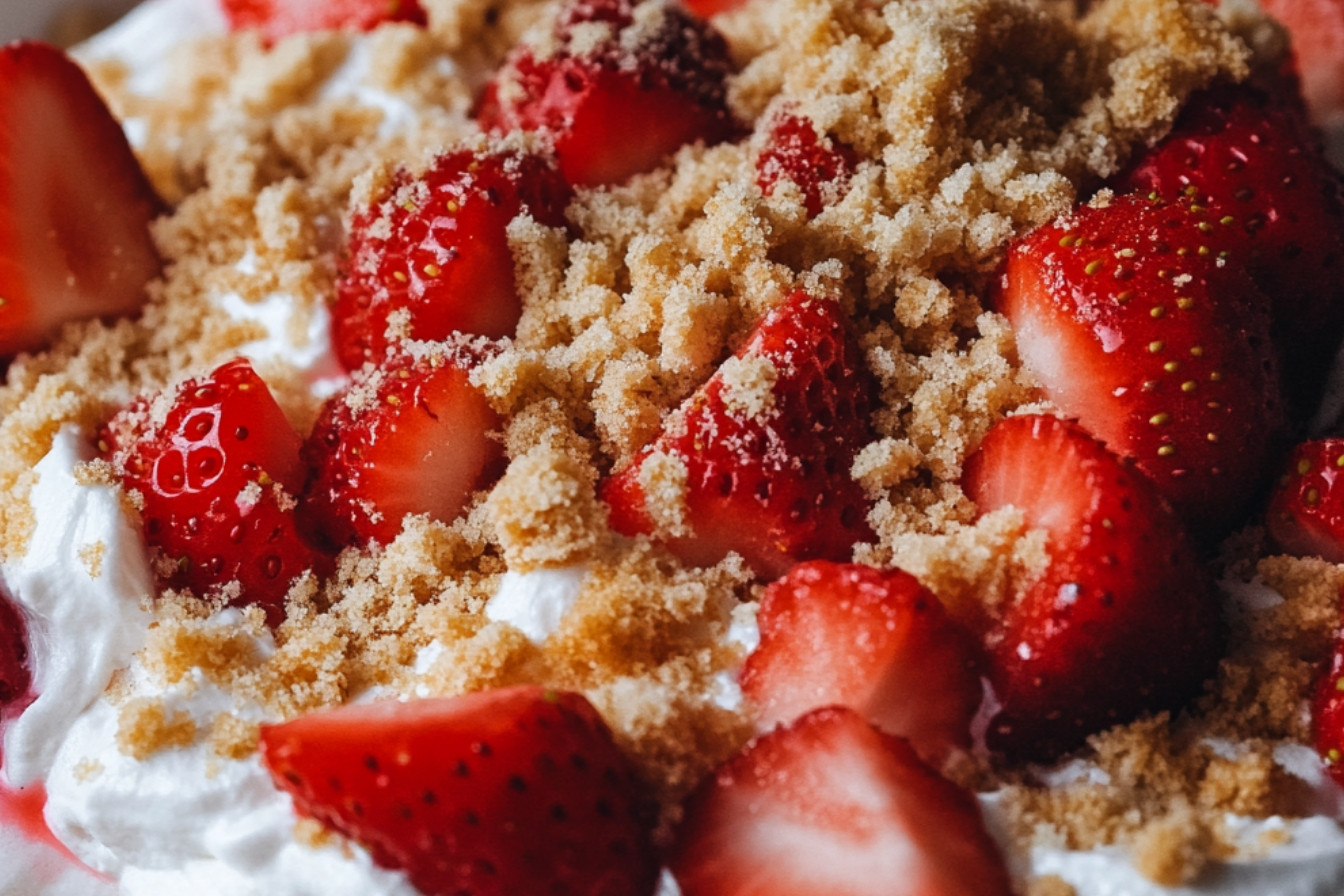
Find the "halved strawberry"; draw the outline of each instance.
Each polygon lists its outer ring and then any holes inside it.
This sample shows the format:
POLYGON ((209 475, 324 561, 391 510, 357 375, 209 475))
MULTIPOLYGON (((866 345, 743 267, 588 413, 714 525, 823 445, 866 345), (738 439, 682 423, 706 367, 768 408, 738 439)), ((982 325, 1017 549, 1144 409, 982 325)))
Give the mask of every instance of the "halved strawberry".
POLYGON ((764 577, 779 577, 798 561, 808 559, 848 560, 855 543, 874 538, 866 520, 869 502, 849 472, 857 452, 872 438, 869 416, 877 389, 838 305, 798 291, 764 317, 737 355, 751 370, 736 380, 721 369, 667 420, 659 437, 599 487, 610 509, 612 527, 625 535, 652 534, 687 563, 709 566, 736 550, 764 577), (670 467, 685 471, 672 496, 649 478, 670 467), (678 518, 679 525, 668 526, 669 517, 678 518))
POLYGON ((1319 556, 1333 563, 1344 563, 1344 439, 1325 439, 1300 444, 1294 451, 1272 496, 1265 518, 1270 535, 1283 551, 1301 556, 1319 556))
POLYGON ((255 29, 260 31, 268 43, 273 43, 289 35, 324 30, 368 31, 386 22, 404 22, 426 25, 426 13, 417 0, 280 0, 219 0, 232 30, 255 29))
POLYGON ((1196 557, 1181 526, 1150 482, 1075 424, 1050 416, 1019 416, 997 423, 966 463, 963 486, 983 514, 1010 504, 1022 511, 1027 526, 1046 530, 1049 565, 1036 580, 1025 583, 997 627, 988 634, 989 674, 999 706, 985 737, 990 748, 1026 758, 1051 759, 1080 744, 1088 735, 1147 711, 1179 708, 1215 669, 1221 650, 1223 628, 1211 578, 1196 557))
POLYGON ((296 809, 366 846, 381 866, 404 870, 415 887, 428 896, 470 893, 479 896, 563 893, 579 896, 651 896, 659 869, 650 838, 650 807, 643 787, 600 716, 581 695, 524 686, 447 698, 352 705, 261 728, 261 754, 276 783, 294 797, 296 809))
POLYGON ((765 195, 771 196, 781 181, 793 182, 801 194, 809 217, 815 217, 826 207, 842 197, 858 162, 858 157, 852 148, 829 135, 819 135, 810 121, 792 113, 782 113, 772 120, 766 145, 756 160, 757 184, 765 195))
POLYGON ((1317 680, 1311 706, 1313 743, 1324 762, 1328 773, 1340 784, 1344 786, 1344 637, 1337 637, 1327 666, 1317 680))
POLYGON ((356 370, 367 361, 379 362, 395 341, 388 336, 390 317, 404 315, 401 337, 419 340, 443 340, 455 332, 497 338, 513 335, 523 308, 515 285, 514 262, 506 234, 509 223, 523 213, 552 228, 565 225, 564 211, 573 192, 548 159, 512 151, 486 152, 459 150, 440 155, 423 174, 412 176, 403 169, 396 174, 388 191, 370 208, 357 212, 352 221, 348 251, 332 312, 332 335, 337 355, 348 370, 356 370))
POLYGON ((954 748, 970 745, 970 723, 980 704, 982 695, 977 647, 968 633, 947 617, 938 599, 913 577, 898 569, 882 570, 860 565, 814 561, 799 565, 764 591, 757 615, 761 643, 746 660, 740 676, 742 688, 754 707, 758 730, 765 731, 820 706, 843 705, 854 709, 883 731, 908 739, 923 758, 938 764, 954 748))
POLYGON ((976 798, 927 767, 904 740, 878 732, 851 709, 822 708, 757 739, 717 769, 690 799, 668 863, 683 896, 816 896, 821 893, 848 896, 1008 896, 1010 888, 1002 857, 985 829, 976 798))
POLYGON ((23 615, 7 595, 0 593, 0 721, 15 715, 19 709, 31 699, 32 671, 29 661, 27 632, 23 615))
POLYGON ((1270 95, 1245 86, 1220 88, 1199 95, 1184 109, 1170 136, 1146 153, 1116 185, 1171 200, 1187 196, 1200 208, 1207 227, 1199 240, 1213 255, 1248 270, 1271 302, 1275 335, 1283 347, 1285 383, 1301 414, 1309 414, 1319 401, 1325 374, 1344 333, 1344 206, 1341 202, 1339 176, 1322 159, 1315 134, 1310 131, 1293 96, 1270 95))
POLYGON ((501 133, 516 129, 550 133, 562 172, 571 183, 582 185, 612 184, 653 168, 683 145, 698 141, 711 145, 730 137, 735 127, 725 103, 725 79, 732 69, 725 41, 711 26, 664 0, 570 0, 559 15, 549 47, 519 46, 486 89, 477 118, 484 129, 501 133))
POLYGON ((437 348, 414 354, 389 355, 380 366, 361 371, 347 388, 327 401, 301 453, 311 472, 300 511, 306 527, 334 549, 376 541, 387 544, 400 532, 405 516, 421 513, 448 523, 461 514, 473 492, 487 486, 502 471, 503 445, 496 435, 503 424, 479 390, 470 383, 467 362, 463 354, 437 348))
POLYGON ((60 50, 38 42, 16 42, 0 48, 0 359, 43 346, 67 321, 137 314, 146 299, 145 285, 160 273, 161 263, 150 236, 150 224, 163 209, 132 151, 122 129, 79 66, 60 50))
POLYGON ((299 455, 300 440, 266 386, 245 359, 235 359, 204 378, 185 381, 164 397, 136 402, 119 412, 104 428, 99 445, 114 462, 125 488, 138 492, 143 502, 141 512, 147 543, 161 553, 163 562, 154 564, 162 586, 189 589, 201 597, 223 594, 235 605, 262 605, 273 624, 283 619, 283 601, 294 579, 310 570, 321 572, 328 563, 300 537, 295 524, 295 498, 304 480, 299 455))
POLYGON ((1242 268, 1205 249, 1227 224, 1203 208, 1181 201, 1166 203, 1124 195, 1104 205, 1087 206, 1018 240, 1011 248, 994 302, 1012 322, 1023 363, 1040 379, 1047 397, 1120 455, 1132 458, 1203 540, 1214 538, 1238 523, 1263 484, 1285 436, 1285 415, 1266 302, 1242 268))

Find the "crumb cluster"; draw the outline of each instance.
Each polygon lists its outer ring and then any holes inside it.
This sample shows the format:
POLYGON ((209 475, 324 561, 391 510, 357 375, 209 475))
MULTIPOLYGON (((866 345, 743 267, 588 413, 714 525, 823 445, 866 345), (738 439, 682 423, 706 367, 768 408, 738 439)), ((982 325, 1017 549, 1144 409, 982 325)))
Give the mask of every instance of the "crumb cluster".
MULTIPOLYGON (((910 570, 962 620, 980 628, 1045 559, 1044 542, 1010 509, 979 518, 958 484, 963 461, 996 419, 1040 406, 1035 386, 1018 365, 1011 329, 980 300, 1009 239, 1066 211, 1166 129, 1187 95, 1217 80, 1246 78, 1256 54, 1208 5, 1194 0, 1104 0, 1084 15, 1051 0, 770 0, 718 18, 737 68, 728 80, 729 110, 751 133, 737 142, 683 148, 665 167, 616 187, 580 190, 567 212, 573 236, 519 217, 509 230, 525 312, 517 334, 473 374, 505 424, 508 472, 456 522, 410 519, 390 545, 345 551, 331 580, 295 582, 273 654, 256 651, 260 613, 242 630, 214 626, 205 607, 180 595, 163 595, 141 662, 165 687, 198 676, 283 717, 339 703, 372 687, 439 695, 531 680, 582 691, 595 703, 668 807, 751 733, 745 716, 714 701, 716 679, 743 658, 726 634, 738 607, 750 607, 761 585, 735 556, 709 569, 685 568, 651 541, 613 535, 594 485, 647 445, 676 406, 726 362, 757 319, 797 288, 838 299, 850 317, 880 391, 876 440, 862 450, 851 473, 876 503, 869 521, 879 540, 856 551, 858 561, 910 570), (764 197, 754 178, 770 115, 801 114, 860 158, 845 193, 813 218, 791 186, 764 197), (578 598, 556 634, 541 644, 481 613, 504 573, 561 567, 587 570, 578 598)), ((172 59, 172 88, 145 95, 115 62, 90 66, 118 115, 136 123, 141 161, 172 210, 156 224, 155 241, 167 263, 141 318, 70 325, 50 350, 14 361, 0 395, 0 555, 21 557, 32 526, 32 469, 66 422, 91 434, 128 400, 206 373, 267 334, 257 310, 283 293, 295 308, 284 337, 303 354, 332 297, 348 221, 398 166, 422 170, 436 153, 483 140, 469 115, 480 85, 524 32, 545 30, 554 11, 547 3, 426 0, 431 27, 386 26, 371 36, 303 35, 267 49, 247 34, 201 40, 172 59), (326 86, 350 73, 392 102, 376 104, 326 86)), ((1024 772, 974 764, 961 775, 981 787, 1006 786, 1005 801, 1023 839, 1078 848, 1121 842, 1153 880, 1182 882, 1231 849, 1221 818, 1294 811, 1275 747, 1304 741, 1303 700, 1337 618, 1344 572, 1324 564, 1271 556, 1249 541, 1228 564, 1228 576, 1278 597, 1236 616, 1234 646, 1207 698, 1190 717, 1146 719, 1094 739, 1096 774, 1048 788, 1024 772)), ((122 705, 122 748, 133 756, 206 737, 223 760, 250 754, 257 724, 229 713, 202 726, 149 700, 122 705)), ((317 417, 312 385, 281 354, 256 364, 300 433, 317 417)), ((722 373, 730 400, 750 414, 766 411, 775 370, 760 362, 730 360, 722 373)), ((650 461, 646 491, 677 495, 678 469, 650 461)), ((1032 894, 1056 896, 1069 888, 1052 877, 1031 883, 1032 894)), ((685 524, 672 511, 656 521, 669 534, 685 524)), ((95 573, 101 552, 80 558, 95 573)))

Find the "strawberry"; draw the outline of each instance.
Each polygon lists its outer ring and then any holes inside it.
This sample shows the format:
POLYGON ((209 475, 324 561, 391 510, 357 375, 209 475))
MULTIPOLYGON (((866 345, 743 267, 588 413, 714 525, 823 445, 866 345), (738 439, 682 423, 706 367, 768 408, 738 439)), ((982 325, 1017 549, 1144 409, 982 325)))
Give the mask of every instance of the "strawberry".
POLYGON ((725 103, 725 80, 732 67, 723 37, 706 23, 661 0, 650 0, 638 6, 631 0, 571 0, 560 12, 550 44, 545 50, 525 45, 518 46, 485 90, 477 118, 484 129, 500 133, 517 129, 549 133, 562 171, 571 183, 588 186, 617 183, 654 168, 680 147, 698 140, 708 145, 728 139, 736 130, 725 103))
POLYGON ((792 182, 800 193, 809 217, 815 217, 826 207, 841 198, 858 163, 858 156, 851 147, 829 136, 819 136, 811 122, 791 112, 777 115, 772 122, 765 147, 756 160, 757 184, 766 196, 772 195, 781 181, 792 182))
POLYGON ((1013 324, 1022 361, 1041 381, 1046 397, 1118 453, 1134 460, 1203 540, 1223 533, 1241 519, 1257 493, 1285 435, 1285 415, 1264 297, 1239 267, 1202 250, 1224 224, 1184 200, 1167 204, 1127 195, 1103 205, 1087 206, 1018 240, 1010 249, 994 302, 1013 324))
POLYGON ((1274 491, 1265 517, 1270 536, 1283 551, 1302 556, 1317 556, 1334 563, 1344 563, 1344 439, 1327 439, 1307 442, 1297 446, 1278 485, 1274 491))
POLYGON ((417 0, 305 0, 219 0, 232 30, 257 29, 269 44, 291 35, 322 30, 368 31, 386 22, 405 22, 423 26, 427 21, 425 12, 417 0))
POLYGON ((1296 68, 1301 78, 1302 91, 1315 121, 1323 125, 1338 124, 1344 117, 1344 3, 1339 0, 1262 0, 1260 6, 1289 29, 1296 68))
POLYGON ((1311 706, 1313 743, 1325 763, 1327 772, 1340 784, 1344 786, 1344 637, 1337 636, 1328 665, 1317 680, 1311 706))
POLYGON ((690 798, 668 863, 683 896, 792 896, 804 894, 843 894, 847 896, 1005 896, 1011 892, 1003 860, 985 828, 976 799, 926 766, 905 740, 878 732, 852 709, 824 707, 757 739, 718 768, 690 798))
POLYGON ((994 426, 965 466, 963 487, 984 514, 1010 504, 1021 511, 1028 526, 1046 531, 1048 565, 1038 578, 1025 584, 987 637, 989 676, 1000 708, 990 721, 985 740, 992 749, 1027 758, 1050 759, 1082 743, 1085 736, 1148 711, 1175 709, 1197 692, 1220 658, 1222 630, 1214 589, 1177 520, 1149 481, 1074 423, 1045 415, 1007 418, 994 426))
POLYGON ((146 299, 146 284, 160 274, 161 263, 151 238, 150 225, 164 208, 144 174, 120 126, 78 65, 57 48, 35 42, 16 42, 0 48, 0 359, 43 346, 69 321, 137 314, 146 299))
POLYGON ((404 337, 421 340, 443 340, 455 331, 494 338, 513 336, 522 310, 515 282, 514 263, 506 231, 511 220, 525 213, 547 226, 561 227, 572 191, 550 162, 538 156, 509 151, 491 152, 459 150, 442 154, 418 178, 399 170, 385 194, 370 207, 355 214, 332 315, 333 344, 345 368, 354 371, 367 361, 379 361, 394 341, 387 333, 392 315, 405 315, 404 337))
POLYGON ((746 660, 740 677, 743 690, 755 709, 758 730, 765 731, 820 706, 838 704, 854 708, 881 730, 907 738, 926 761, 941 762, 953 748, 970 746, 970 723, 980 704, 982 695, 977 649, 967 632, 947 617, 937 598, 906 572, 814 561, 799 565, 764 591, 757 615, 761 643, 746 660))
POLYGON ((688 11, 701 18, 708 18, 722 13, 726 13, 740 8, 746 4, 746 0, 683 0, 683 4, 688 11))
POLYGON ((1203 239, 1209 249, 1237 266, 1246 266, 1271 303, 1276 338, 1284 348, 1284 379, 1300 414, 1308 414, 1319 400, 1324 377, 1344 330, 1344 215, 1338 175, 1327 166, 1294 98, 1264 93, 1248 87, 1228 87, 1200 94, 1185 109, 1170 135, 1140 158, 1116 186, 1170 199, 1185 195, 1202 208, 1209 228, 1203 239))
POLYGON ((189 380, 155 401, 140 400, 119 412, 102 430, 100 446, 118 469, 124 488, 139 493, 146 540, 165 561, 155 564, 161 586, 189 590, 202 597, 222 592, 233 604, 262 606, 273 624, 283 619, 283 602, 293 580, 310 570, 324 572, 328 563, 301 538, 295 526, 294 497, 303 484, 303 468, 299 458, 300 440, 267 387, 244 358, 224 364, 205 378, 189 380))
POLYGON ((31 699, 32 673, 28 653, 26 626, 21 612, 9 598, 0 592, 0 719, 8 718, 31 699))
POLYGON ((261 755, 277 786, 293 795, 297 813, 316 819, 367 847, 379 865, 405 871, 413 885, 427 896, 519 896, 523 894, 563 893, 575 896, 652 896, 659 868, 650 840, 650 806, 643 787, 600 716, 582 695, 522 686, 455 697, 352 705, 261 728, 261 755))
POLYGON ((659 437, 601 484, 600 493, 610 508, 611 527, 626 535, 653 534, 685 562, 709 566, 735 550, 763 577, 780 577, 797 561, 808 559, 849 560, 854 543, 874 538, 865 518, 870 504, 849 472, 858 450, 872 438, 869 420, 877 389, 838 305, 797 291, 759 322, 737 355, 751 373, 731 378, 723 367, 667 420, 659 437), (685 482, 679 496, 647 495, 648 477, 669 466, 685 469, 685 482), (680 517, 672 527, 660 522, 670 516, 680 517), (759 381, 745 387, 735 380, 745 379, 759 381))
POLYGON ((301 453, 311 472, 300 513, 307 529, 319 533, 319 540, 337 549, 370 541, 390 542, 401 530, 404 517, 420 513, 448 523, 460 515, 474 491, 487 487, 502 471, 503 445, 495 436, 503 424, 484 397, 470 382, 465 359, 437 348, 417 355, 401 354, 387 357, 381 365, 360 372, 346 389, 327 400, 301 453))

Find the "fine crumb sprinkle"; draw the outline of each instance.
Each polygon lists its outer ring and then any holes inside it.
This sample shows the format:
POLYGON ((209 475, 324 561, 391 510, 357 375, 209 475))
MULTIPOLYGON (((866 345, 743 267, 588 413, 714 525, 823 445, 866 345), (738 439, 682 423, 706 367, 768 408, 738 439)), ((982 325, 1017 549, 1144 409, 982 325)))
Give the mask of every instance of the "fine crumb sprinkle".
POLYGON ((169 711, 161 699, 155 698, 134 698, 120 709, 116 741, 119 749, 124 754, 138 760, 143 760, 161 750, 192 745, 196 741, 197 729, 195 722, 189 713, 181 710, 169 711))
POLYGON ((101 577, 103 572, 103 562, 108 548, 104 542, 96 542, 79 548, 78 555, 88 574, 91 579, 97 579, 101 577))

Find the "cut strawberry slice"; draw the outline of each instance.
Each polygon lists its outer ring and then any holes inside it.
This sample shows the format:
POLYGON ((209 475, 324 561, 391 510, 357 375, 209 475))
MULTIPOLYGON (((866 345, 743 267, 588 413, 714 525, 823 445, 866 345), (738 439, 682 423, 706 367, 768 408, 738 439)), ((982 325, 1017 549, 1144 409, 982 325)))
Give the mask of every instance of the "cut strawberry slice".
POLYGON ((968 633, 947 617, 937 598, 904 571, 815 561, 798 566, 766 589, 757 612, 760 646, 745 660, 740 683, 756 711, 757 730, 765 731, 823 705, 844 705, 854 709, 885 732, 907 738, 925 760, 939 764, 953 748, 970 744, 970 723, 982 699, 977 648, 968 633))
POLYGON ((659 870, 650 838, 651 803, 602 719, 583 696, 525 686, 451 698, 382 702, 322 712, 261 729, 262 756, 277 785, 293 795, 298 813, 315 818, 367 847, 381 866, 405 871, 422 894, 497 896, 550 893, 651 896, 659 870))
POLYGON ((137 314, 146 299, 145 286, 160 273, 161 264, 151 238, 150 224, 163 208, 139 165, 120 126, 79 66, 57 48, 34 42, 16 42, 0 49, 0 358, 43 346, 69 321, 137 314))
POLYGON ((1007 896, 1011 891, 1001 855, 986 831, 975 797, 928 769, 904 740, 880 733, 850 709, 822 708, 751 743, 712 774, 689 800, 669 863, 683 896, 841 896, 888 896, 895 892, 917 896, 1007 896))
POLYGON ((793 183, 800 193, 809 217, 813 217, 842 197, 858 162, 858 156, 851 147, 829 136, 819 136, 811 121, 791 113, 776 116, 771 125, 766 145, 756 160, 757 184, 766 196, 772 196, 781 181, 793 183))
POLYGON ((460 515, 474 491, 487 487, 502 471, 503 447, 497 435, 503 424, 479 390, 471 384, 465 358, 437 348, 419 355, 395 355, 357 375, 349 387, 327 401, 301 453, 311 472, 301 512, 306 525, 334 549, 376 541, 387 544, 400 532, 405 516, 419 513, 449 523, 460 515))
POLYGON ((1303 443, 1296 448, 1272 497, 1266 515, 1266 524, 1273 540, 1284 551, 1301 556, 1317 556, 1334 563, 1344 563, 1344 439, 1328 439, 1303 443))
POLYGON ((405 22, 423 26, 427 22, 425 11, 417 0, 269 0, 219 0, 232 30, 255 29, 260 31, 268 43, 273 43, 289 35, 324 30, 368 31, 386 22, 405 22))
POLYGON ((357 214, 352 222, 348 259, 338 283, 337 299, 332 312, 332 339, 339 358, 348 370, 354 371, 367 361, 379 362, 394 343, 387 333, 391 317, 404 314, 403 338, 434 341, 446 339, 455 332, 498 338, 513 335, 522 311, 507 234, 509 223, 523 213, 548 226, 561 227, 572 191, 549 161, 531 154, 462 150, 440 155, 424 173, 413 178, 403 170, 394 177, 390 190, 372 207, 357 214))
POLYGON ((1271 301, 1275 335, 1283 349, 1285 382, 1300 414, 1309 414, 1320 399, 1325 373, 1344 334, 1344 216, 1338 175, 1322 160, 1315 135, 1308 129, 1294 97, 1270 96, 1244 86, 1220 89, 1199 95, 1186 107, 1170 136, 1141 157, 1117 186, 1168 199, 1187 196, 1201 207, 1207 224, 1200 243, 1211 255, 1248 270, 1271 301))
POLYGON ((1052 759, 1083 742, 1086 736, 1145 712, 1180 708, 1213 672, 1221 654, 1222 624, 1211 578, 1198 561, 1181 526, 1147 480, 1074 424, 1047 415, 1006 418, 994 427, 965 466, 964 488, 984 513, 1012 504, 1022 512, 1027 526, 1047 531, 1048 568, 1034 581, 1025 584, 988 640, 990 678, 1001 707, 992 719, 985 739, 991 748, 1025 758, 1052 759))
POLYGON ((155 564, 161 586, 189 590, 202 597, 222 594, 238 605, 261 605, 274 625, 283 619, 283 601, 294 579, 311 570, 322 572, 330 564, 299 537, 295 522, 295 497, 303 481, 299 439, 265 384, 244 359, 227 363, 205 378, 187 381, 157 401, 139 400, 117 414, 102 431, 101 445, 117 467, 125 487, 140 494, 146 542, 160 551, 163 561, 155 564))
POLYGON ((1285 414, 1266 301, 1242 269, 1205 250, 1224 223, 1204 209, 1183 201, 1167 204, 1127 195, 1103 205, 1086 207, 1015 242, 1010 251, 995 302, 1012 323, 1023 363, 1039 378, 1049 399, 1119 454, 1133 459, 1203 540, 1210 541, 1241 521, 1263 485, 1285 437, 1285 414))
POLYGON ((1312 701, 1312 732, 1314 745, 1324 761, 1328 772, 1339 785, 1344 785, 1344 638, 1337 637, 1328 664, 1317 681, 1312 701))
POLYGON ((874 538, 866 520, 869 502, 849 473, 857 451, 872 439, 869 417, 877 389, 838 305, 796 292, 760 322, 736 357, 747 362, 750 373, 733 379, 722 369, 668 419, 659 438, 601 485, 601 494, 611 509, 611 527, 626 535, 652 534, 687 563, 710 566, 735 550, 763 577, 779 577, 801 559, 850 560, 854 544, 874 538), (656 478, 669 467, 685 473, 671 475, 673 495, 664 494, 656 478))
POLYGON ((23 615, 7 595, 0 593, 0 722, 14 715, 31 699, 32 671, 29 662, 27 633, 23 615))
POLYGON ((517 129, 550 133, 563 175, 575 185, 613 184, 653 168, 681 146, 698 140, 710 145, 728 138, 736 128, 726 107, 725 80, 731 69, 726 42, 712 27, 671 4, 648 0, 638 8, 629 0, 573 0, 561 11, 550 47, 543 51, 526 45, 518 47, 485 91, 478 117, 483 129, 501 133, 517 129))

